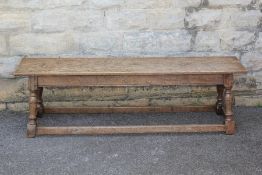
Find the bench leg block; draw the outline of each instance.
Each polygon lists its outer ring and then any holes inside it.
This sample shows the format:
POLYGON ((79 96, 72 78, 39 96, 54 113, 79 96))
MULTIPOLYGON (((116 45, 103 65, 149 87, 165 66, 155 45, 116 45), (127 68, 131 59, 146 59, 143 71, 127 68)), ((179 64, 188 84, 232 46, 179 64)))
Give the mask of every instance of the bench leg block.
POLYGON ((36 136, 36 125, 32 124, 27 124, 27 136, 28 138, 32 138, 36 136))
POLYGON ((227 135, 233 135, 235 132, 235 121, 226 121, 225 123, 226 131, 225 131, 227 135))

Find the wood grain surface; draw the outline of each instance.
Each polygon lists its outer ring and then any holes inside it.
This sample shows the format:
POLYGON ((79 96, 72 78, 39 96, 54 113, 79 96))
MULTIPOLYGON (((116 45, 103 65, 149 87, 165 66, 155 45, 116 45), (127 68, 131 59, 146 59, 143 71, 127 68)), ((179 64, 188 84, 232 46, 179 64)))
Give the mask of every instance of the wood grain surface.
POLYGON ((88 135, 109 134, 136 134, 157 133, 172 133, 177 132, 175 133, 200 132, 220 132, 225 131, 225 125, 219 124, 207 124, 203 125, 197 124, 192 124, 190 125, 146 125, 140 126, 142 125, 133 126, 135 125, 129 126, 78 126, 72 127, 74 126, 62 127, 51 127, 39 126, 36 131, 37 136, 38 135, 47 135, 45 134, 54 135, 66 135, 71 134, 75 135, 84 134, 88 135))
POLYGON ((23 58, 17 69, 15 73, 16 76, 49 75, 119 75, 146 75, 185 74, 214 74, 237 73, 245 73, 246 69, 244 68, 236 57, 168 57, 156 58, 150 57, 152 58, 23 58))

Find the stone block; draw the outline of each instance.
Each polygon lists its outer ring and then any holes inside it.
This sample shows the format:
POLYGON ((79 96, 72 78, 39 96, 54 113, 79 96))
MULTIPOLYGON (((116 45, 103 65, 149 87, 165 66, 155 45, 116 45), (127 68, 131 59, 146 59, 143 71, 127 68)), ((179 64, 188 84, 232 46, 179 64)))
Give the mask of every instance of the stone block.
POLYGON ((238 106, 249 106, 262 107, 262 95, 255 95, 253 96, 235 96, 235 105, 238 106))
POLYGON ((28 111, 29 110, 28 103, 24 102, 20 102, 22 103, 7 103, 7 109, 13 111, 28 111))
POLYGON ((52 88, 45 88, 44 91, 44 96, 43 94, 44 101, 95 101, 107 101, 122 100, 126 99, 128 95, 127 93, 127 89, 123 87, 87 87, 85 88, 67 88, 63 89, 59 88, 60 89, 52 88))
POLYGON ((77 38, 77 42, 79 43, 81 52, 84 53, 98 54, 100 52, 107 52, 111 53, 114 52, 119 51, 122 49, 123 41, 123 34, 120 32, 92 32, 90 33, 80 33, 76 34, 75 38, 77 38))
POLYGON ((128 90, 128 99, 132 99, 151 98, 164 98, 169 96, 171 97, 179 95, 177 94, 182 94, 191 93, 191 89, 189 87, 171 86, 166 87, 164 86, 158 86, 154 87, 129 87, 128 90))
POLYGON ((89 3, 88 4, 90 8, 101 9, 119 8, 123 6, 125 2, 125 0, 98 0, 100 1, 96 0, 89 0, 89 3))
POLYGON ((78 1, 70 0, 43 0, 39 1, 33 0, 22 0, 24 1, 18 0, 8 0, 8 1, 4 3, 3 7, 7 8, 11 8, 30 9, 42 9, 55 8, 66 7, 75 6, 79 6, 84 4, 86 0, 76 0, 78 1))
POLYGON ((221 23, 219 27, 219 28, 223 29, 231 27, 232 28, 254 28, 258 27, 260 20, 262 17, 262 13, 258 10, 248 10, 244 11, 238 8, 224 8, 223 11, 221 23))
POLYGON ((149 104, 149 100, 147 99, 136 99, 134 100, 123 100, 119 101, 117 100, 109 101, 105 100, 107 101, 99 100, 101 101, 96 100, 92 101, 93 100, 77 101, 56 101, 46 102, 45 105, 50 106, 67 107, 86 107, 84 106, 92 107, 96 107, 100 106, 101 107, 118 106, 148 106, 149 104))
POLYGON ((242 55, 241 60, 244 65, 251 73, 254 72, 262 71, 262 53, 260 52, 249 52, 242 55))
POLYGON ((253 75, 256 79, 257 89, 262 89, 262 68, 261 70, 253 73, 253 75))
POLYGON ((169 8, 171 5, 171 0, 146 0, 148 1, 140 0, 126 0, 124 8, 131 9, 158 9, 169 8))
POLYGON ((0 55, 5 55, 7 52, 6 40, 5 37, 0 35, 0 55))
POLYGON ((200 31, 199 33, 198 31, 195 42, 194 50, 199 51, 219 51, 220 49, 220 41, 219 34, 216 32, 210 32, 200 31))
POLYGON ((6 110, 6 103, 0 103, 0 111, 6 110))
POLYGON ((254 32, 242 31, 223 30, 222 30, 219 33, 221 41, 221 48, 224 50, 237 50, 239 51, 248 50, 252 48, 252 43, 253 45, 255 40, 255 36, 254 32))
POLYGON ((256 51, 260 52, 261 54, 262 52, 262 31, 261 33, 260 31, 259 36, 255 44, 256 51))
POLYGON ((185 27, 189 28, 193 28, 200 27, 209 30, 218 26, 221 20, 222 16, 222 10, 218 9, 202 9, 198 11, 195 10, 189 11, 185 19, 185 27))
POLYGON ((33 32, 57 32, 64 31, 70 27, 72 25, 68 25, 73 21, 70 21, 68 14, 68 11, 67 11, 63 9, 55 9, 50 10, 46 10, 36 11, 36 12, 32 14, 32 28, 33 32))
POLYGON ((124 36, 124 50, 133 52, 142 53, 158 53, 179 52, 186 51, 190 50, 190 45, 191 37, 186 30, 176 30, 172 32, 135 32, 125 33, 124 36))
POLYGON ((193 7, 199 7, 201 4, 201 0, 172 0, 172 4, 174 8, 178 8, 193 7))
POLYGON ((150 29, 161 30, 166 30, 179 29, 184 28, 184 22, 185 14, 185 10, 177 8, 178 9, 166 10, 156 10, 149 12, 148 17, 148 24, 150 29))
POLYGON ((248 70, 250 75, 252 75, 255 81, 256 85, 256 89, 262 89, 262 57, 262 53, 260 52, 250 52, 243 55, 241 60, 244 65, 248 70))
POLYGON ((151 99, 150 101, 150 105, 153 106, 171 106, 188 105, 211 105, 215 104, 215 97, 203 97, 199 98, 175 98, 161 99, 163 98, 157 99, 151 99))
POLYGON ((249 94, 253 94, 257 89, 257 82, 255 77, 251 75, 246 74, 242 74, 240 75, 234 75, 234 81, 233 90, 236 91, 241 94, 249 92, 247 93, 249 94))
POLYGON ((71 33, 64 33, 44 34, 40 34, 30 33, 28 34, 22 34, 14 35, 10 36, 10 51, 12 55, 30 54, 41 55, 46 55, 67 54, 73 54, 79 52, 78 43, 75 43, 74 38, 71 33))
POLYGON ((155 38, 157 46, 157 50, 155 51, 173 52, 181 52, 188 51, 190 50, 191 36, 186 30, 176 30, 178 31, 166 32, 159 32, 155 33, 155 38))
POLYGON ((15 70, 17 65, 20 63, 21 57, 17 56, 13 57, 0 57, 0 78, 13 78, 13 74, 15 70))
POLYGON ((20 31, 18 32, 25 31, 29 31, 30 29, 30 23, 31 25, 30 17, 30 12, 25 12, 7 11, 4 10, 0 12, 0 32, 5 32, 20 31))
POLYGON ((111 10, 106 13, 106 25, 109 30, 114 30, 118 31, 123 30, 139 30, 146 29, 148 28, 147 23, 147 12, 146 12, 142 10, 119 10, 121 11, 115 10, 111 10))
POLYGON ((27 83, 27 79, 0 79, 0 102, 23 102, 28 100, 27 83))
POLYGON ((191 86, 193 87, 185 86, 157 86, 153 87, 132 87, 128 88, 128 95, 127 99, 140 99, 144 98, 149 99, 161 99, 180 98, 190 98, 195 97, 212 96, 216 93, 216 89, 213 87, 203 87, 191 86))
POLYGON ((128 32, 124 34, 124 40, 123 47, 124 51, 140 53, 144 53, 156 51, 157 47, 156 41, 153 32, 128 32))
POLYGON ((98 31, 102 29, 103 29, 103 21, 104 16, 103 11, 91 10, 93 11, 87 10, 76 10, 56 9, 53 9, 49 10, 43 10, 35 12, 32 16, 32 30, 35 32, 60 32, 68 30, 92 31, 98 31))
POLYGON ((252 0, 208 0, 209 4, 209 6, 246 6, 250 4, 252 0))

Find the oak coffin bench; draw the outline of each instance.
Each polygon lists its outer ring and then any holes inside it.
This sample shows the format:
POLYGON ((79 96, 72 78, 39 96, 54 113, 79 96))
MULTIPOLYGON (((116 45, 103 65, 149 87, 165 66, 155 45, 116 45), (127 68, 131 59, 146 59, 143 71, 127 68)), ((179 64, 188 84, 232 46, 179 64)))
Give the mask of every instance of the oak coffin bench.
POLYGON ((232 108, 232 97, 233 75, 236 74, 245 73, 246 69, 244 68, 236 57, 165 57, 163 58, 23 58, 16 70, 15 76, 26 76, 29 78, 28 87, 30 92, 29 103, 29 117, 27 127, 27 137, 33 137, 48 134, 56 135, 71 134, 116 134, 139 133, 161 133, 184 132, 224 132, 227 134, 234 134, 235 130, 235 123, 232 108), (77 87, 100 86, 171 86, 173 85, 193 85, 216 86, 217 90, 217 103, 211 106, 156 106, 126 107, 76 107, 72 108, 60 107, 44 107, 42 98, 43 88, 48 87, 77 87), (213 111, 220 115, 224 115, 225 119, 224 124, 198 124, 176 125, 148 125, 126 126, 77 126, 59 127, 37 126, 37 119, 39 114, 46 113, 85 113, 136 112, 183 112, 181 111, 200 112, 213 111))

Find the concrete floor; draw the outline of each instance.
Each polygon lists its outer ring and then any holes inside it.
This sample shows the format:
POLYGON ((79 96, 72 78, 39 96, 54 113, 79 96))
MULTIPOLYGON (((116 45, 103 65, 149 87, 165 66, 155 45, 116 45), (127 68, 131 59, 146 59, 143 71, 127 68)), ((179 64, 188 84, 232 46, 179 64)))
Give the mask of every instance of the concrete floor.
MULTIPOLYGON (((18 113, 6 111, 0 113, 0 175, 30 175, 53 174, 57 175, 61 174, 76 175, 80 174, 93 175, 171 175, 185 174, 186 175, 209 175, 213 174, 244 175, 262 175, 262 108, 235 108, 236 119, 238 128, 237 133, 233 136, 228 136, 221 133, 189 134, 160 134, 138 135, 93 136, 43 136, 32 139, 25 138, 27 113, 18 113)), ((177 113, 175 114, 165 113, 163 114, 105 114, 89 115, 85 114, 79 115, 47 115, 39 121, 43 125, 66 125, 71 124, 74 117, 74 125, 84 124, 89 125, 142 124, 151 123, 149 124, 182 123, 221 123, 223 119, 211 113, 177 113)))

